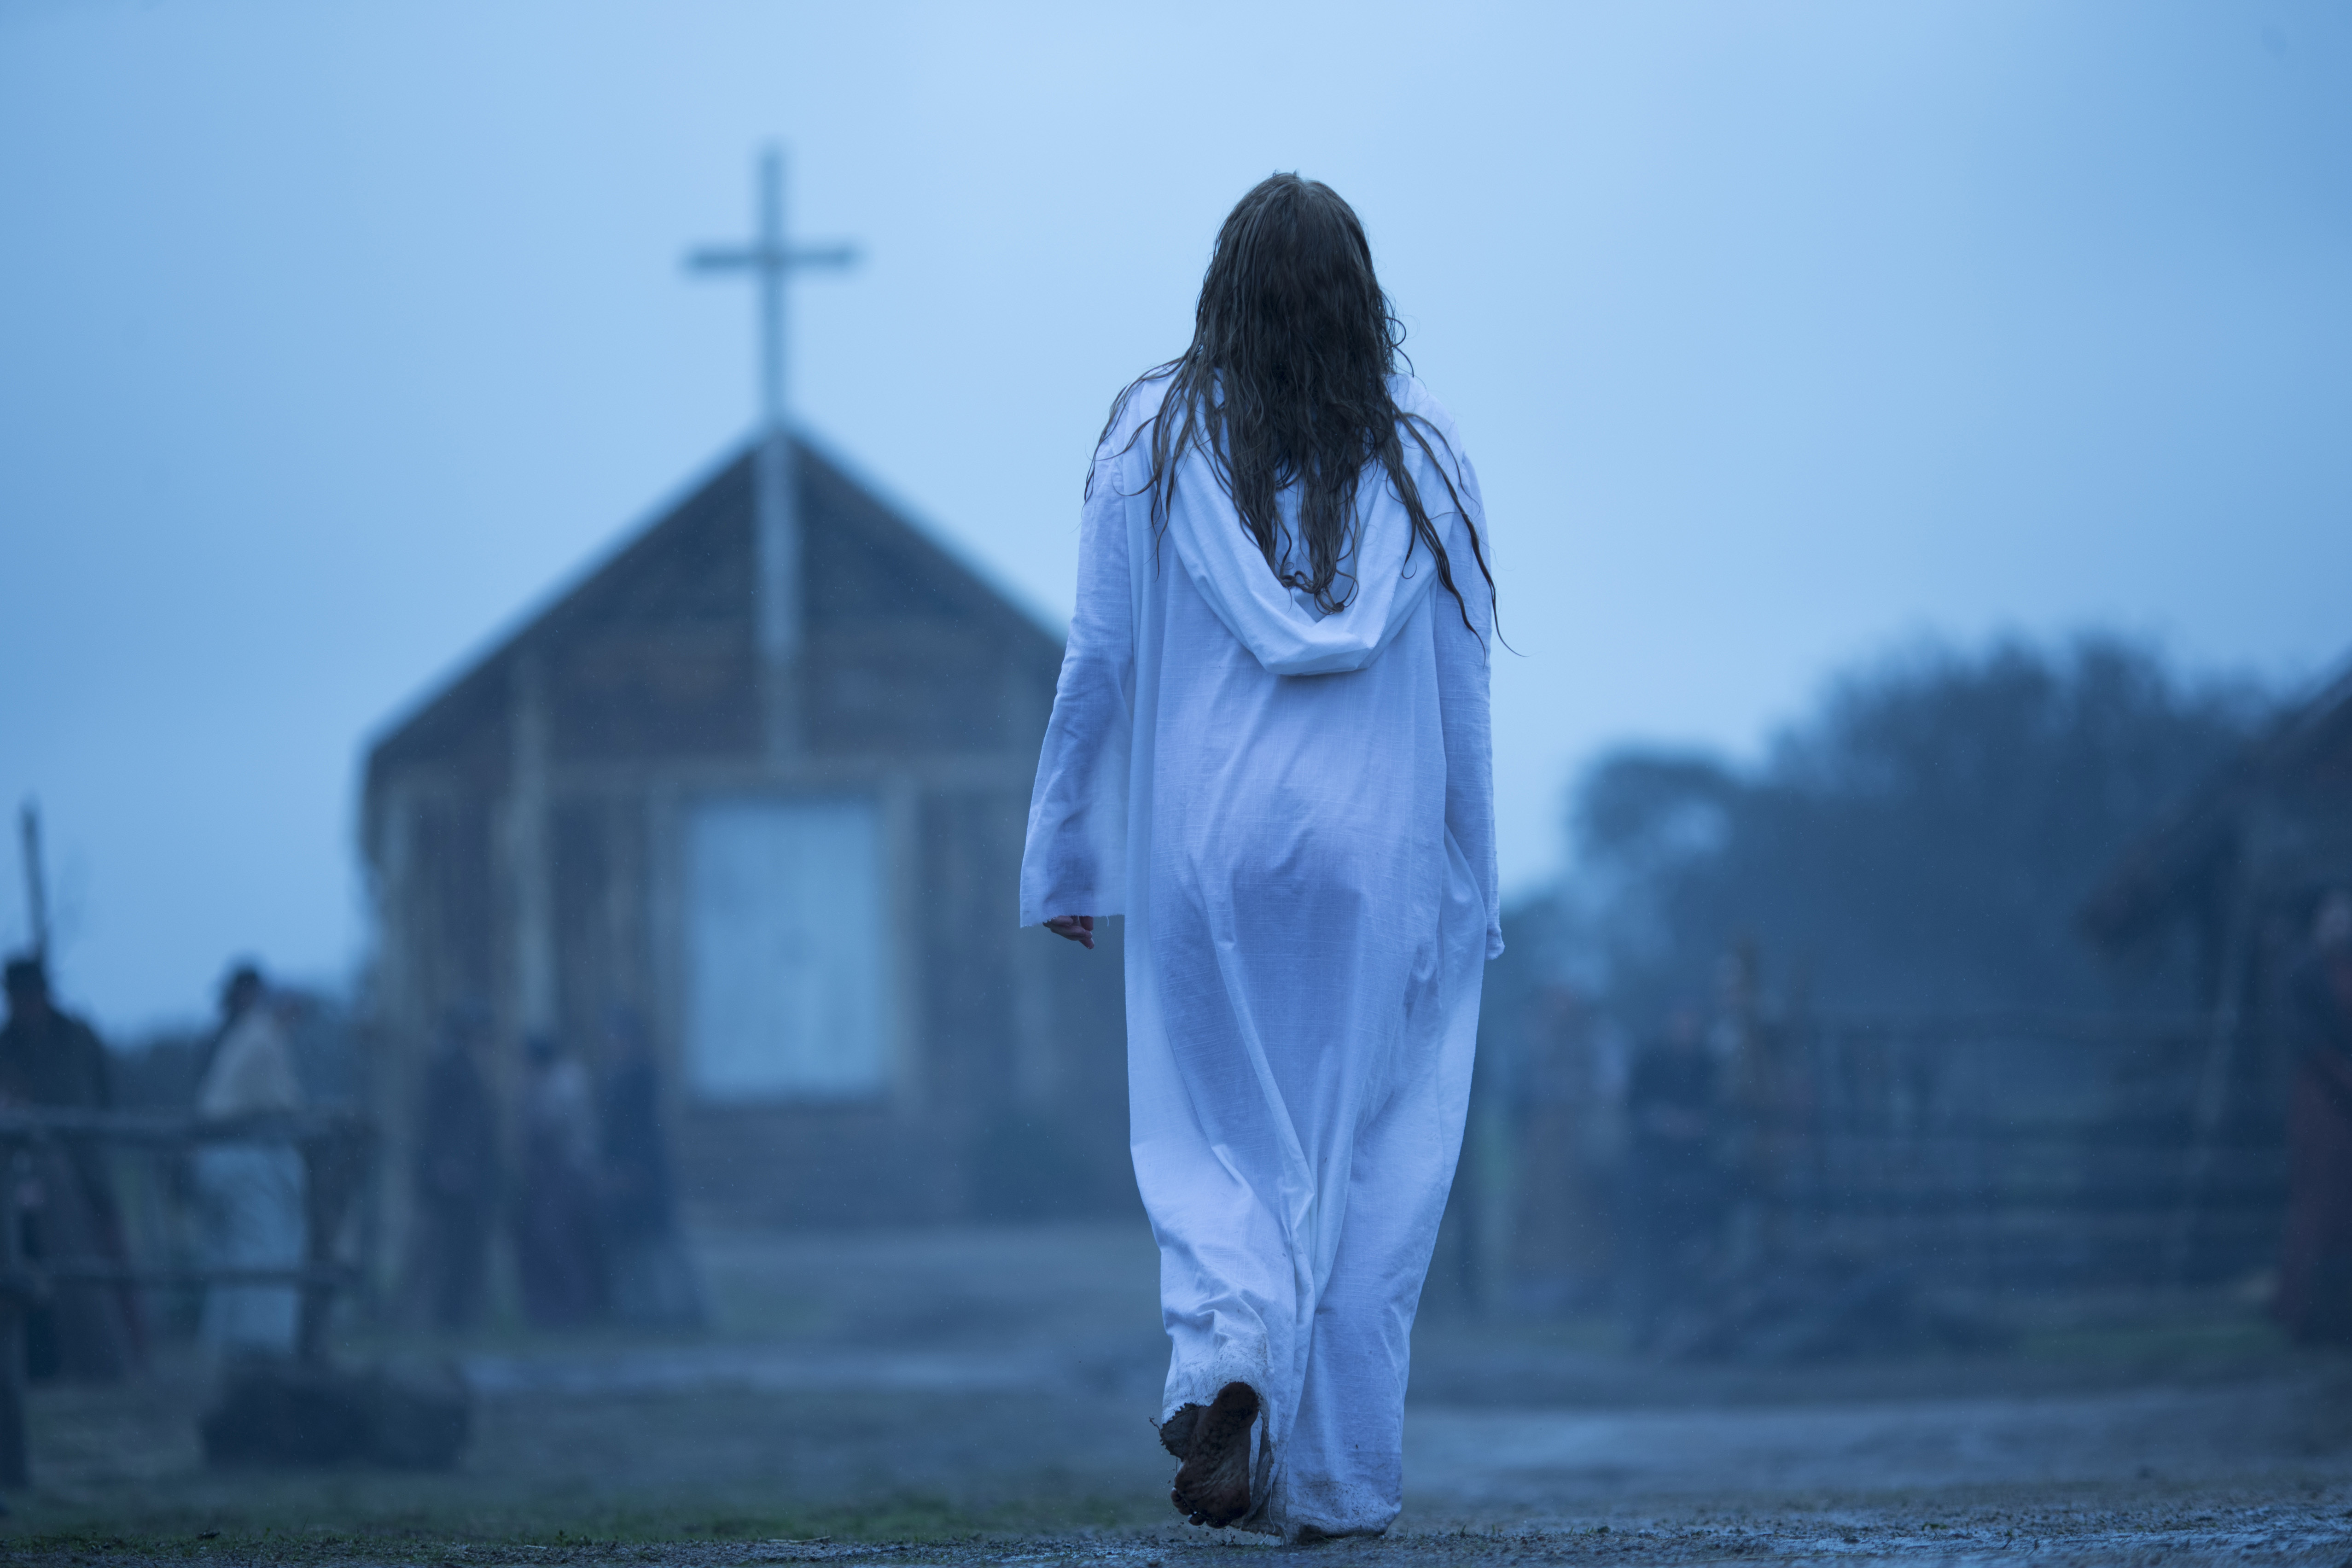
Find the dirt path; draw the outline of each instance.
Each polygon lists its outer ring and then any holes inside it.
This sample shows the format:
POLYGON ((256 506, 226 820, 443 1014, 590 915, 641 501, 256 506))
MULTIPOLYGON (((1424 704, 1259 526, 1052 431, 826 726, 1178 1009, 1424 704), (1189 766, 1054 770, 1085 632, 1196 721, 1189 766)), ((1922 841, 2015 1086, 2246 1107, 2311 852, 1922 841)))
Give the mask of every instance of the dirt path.
POLYGON ((2011 1489, 2007 1496, 1819 1500, 1811 1505, 1726 1505, 1699 1510, 1614 1510, 1610 1519, 1508 1525, 1403 1521, 1387 1538, 1290 1550, 1245 1537, 1176 1536, 1166 1531, 971 1534, 962 1539, 861 1542, 819 1539, 739 1541, 480 1542, 430 1536, 339 1538, 330 1535, 186 1535, 131 1541, 100 1535, 11 1542, 9 1561, 131 1565, 163 1558, 207 1564, 530 1564, 542 1568, 658 1563, 681 1568, 730 1568, 736 1564, 825 1563, 849 1568, 1216 1568, 1260 1552, 1339 1568, 1502 1568, 1516 1564, 1882 1563, 2257 1563, 2339 1565, 2352 1550, 2352 1487, 2157 1489, 2132 1495, 2011 1489))
MULTIPOLYGON (((1162 1372, 1148 1240, 1114 1227, 740 1240, 709 1249, 725 1319, 703 1340, 650 1343, 596 1334, 549 1340, 496 1332, 454 1349, 477 1391, 475 1442, 457 1472, 218 1472, 204 1468, 194 1434, 205 1384, 185 1362, 133 1388, 38 1391, 32 1405, 36 1483, 0 1524, 0 1555, 22 1561, 250 1563, 1101 1563, 1124 1568, 1215 1568, 1224 1552, 1282 1550, 1253 1537, 1185 1530, 1166 1505, 1171 1467, 1149 1430, 1162 1372)), ((1776 1562, 2352 1562, 2352 1359, 2297 1355, 2239 1318, 2086 1330, 1993 1357, 1766 1369, 1661 1367, 1629 1360, 1574 1326, 1477 1321, 1433 1313, 1416 1335, 1405 1516, 1387 1541, 1327 1544, 1310 1554, 1331 1564, 1776 1562)), ((351 1356, 418 1347, 355 1339, 351 1356)))

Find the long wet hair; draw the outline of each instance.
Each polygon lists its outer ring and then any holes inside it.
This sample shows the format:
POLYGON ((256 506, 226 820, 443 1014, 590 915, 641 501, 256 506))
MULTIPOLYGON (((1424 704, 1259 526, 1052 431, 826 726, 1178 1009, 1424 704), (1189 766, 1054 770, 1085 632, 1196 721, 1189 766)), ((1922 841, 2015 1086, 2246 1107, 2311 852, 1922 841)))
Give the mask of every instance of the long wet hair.
POLYGON ((1203 280, 1192 343, 1182 355, 1145 374, 1116 398, 1103 436, 1107 438, 1129 399, 1146 383, 1168 382, 1160 408, 1149 422, 1155 539, 1164 531, 1181 456, 1199 447, 1277 580, 1331 615, 1351 603, 1359 584, 1345 568, 1356 542, 1359 479, 1376 462, 1409 515, 1417 548, 1427 549, 1439 580, 1472 626, 1448 554, 1405 461, 1403 440, 1409 437, 1430 459, 1465 530, 1491 600, 1494 585, 1476 526, 1435 448, 1446 440, 1425 417, 1399 409, 1388 385, 1405 334, 1377 279, 1365 231, 1352 208, 1327 184, 1277 173, 1247 192, 1223 224, 1203 280), (1280 526, 1276 497, 1294 482, 1302 489, 1295 541, 1280 526))

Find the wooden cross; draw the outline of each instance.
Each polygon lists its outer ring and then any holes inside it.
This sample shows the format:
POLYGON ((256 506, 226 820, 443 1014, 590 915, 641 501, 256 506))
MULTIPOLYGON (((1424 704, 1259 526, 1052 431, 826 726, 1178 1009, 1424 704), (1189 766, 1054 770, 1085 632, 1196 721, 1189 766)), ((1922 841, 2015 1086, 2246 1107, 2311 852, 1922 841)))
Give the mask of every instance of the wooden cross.
POLYGON ((784 214, 782 157, 780 150, 772 146, 761 153, 758 178, 759 233, 749 245, 703 247, 691 251, 686 259, 688 269, 698 272, 750 272, 758 287, 761 315, 761 380, 762 428, 769 433, 782 430, 786 421, 785 284, 793 272, 805 268, 845 268, 857 260, 856 248, 845 244, 796 247, 788 243, 784 214))

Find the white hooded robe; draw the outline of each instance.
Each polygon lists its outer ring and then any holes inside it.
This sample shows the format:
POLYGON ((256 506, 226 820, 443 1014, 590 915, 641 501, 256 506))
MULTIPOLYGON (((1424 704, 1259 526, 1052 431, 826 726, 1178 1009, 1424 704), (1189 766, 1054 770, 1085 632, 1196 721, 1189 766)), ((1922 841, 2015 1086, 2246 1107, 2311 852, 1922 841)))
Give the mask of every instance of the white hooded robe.
MULTIPOLYGON (((1377 1532, 1399 1511, 1409 1334, 1462 1141, 1484 962, 1500 952, 1487 715, 1492 600, 1445 479, 1485 534, 1476 480, 1450 417, 1413 378, 1391 382, 1399 409, 1427 421, 1434 462, 1404 433, 1406 464, 1446 549, 1462 602, 1435 584, 1434 563, 1378 466, 1359 482, 1350 602, 1328 616, 1276 579, 1203 455, 1182 458, 1164 532, 1152 523, 1149 450, 1164 381, 1138 386, 1097 451, 1082 516, 1077 600, 1031 806, 1020 896, 1024 924, 1065 915, 1124 915, 1132 1162, 1161 1251, 1162 1309, 1172 1352, 1162 1416, 1240 1380, 1260 1394, 1248 1526, 1282 1534, 1377 1532)), ((1281 498, 1286 525, 1297 517, 1297 487, 1281 498)))

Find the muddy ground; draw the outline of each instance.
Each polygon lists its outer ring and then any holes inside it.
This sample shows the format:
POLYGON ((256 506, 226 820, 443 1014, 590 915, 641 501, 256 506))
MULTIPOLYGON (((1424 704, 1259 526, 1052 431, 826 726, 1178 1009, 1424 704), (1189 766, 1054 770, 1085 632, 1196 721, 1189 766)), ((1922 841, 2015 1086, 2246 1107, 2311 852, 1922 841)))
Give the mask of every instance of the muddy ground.
MULTIPOLYGON (((1150 1238, 1136 1226, 1096 1226, 803 1237, 701 1237, 718 1321, 708 1334, 654 1342, 600 1332, 555 1339, 496 1329, 450 1347, 353 1331, 342 1348, 350 1360, 453 1355, 476 1393, 474 1441, 456 1472, 216 1472, 203 1467, 194 1426, 208 1384, 192 1357, 174 1352, 134 1388, 37 1390, 33 1408, 34 1487, 10 1498, 0 1552, 29 1559, 478 1563, 788 1562, 1215 1564, 1212 1552, 1285 1549, 1179 1526, 1164 1503, 1169 1468, 1149 1429, 1162 1370, 1150 1238)), ((1335 1564, 1417 1561, 1664 1563, 1755 1560, 2352 1563, 2352 1361, 2284 1347, 2242 1298, 2015 1303, 2008 1349, 1802 1367, 1657 1366, 1618 1351, 1606 1324, 1478 1316, 1439 1294, 1416 1336, 1406 1513, 1389 1540, 1307 1549, 1335 1564)))

